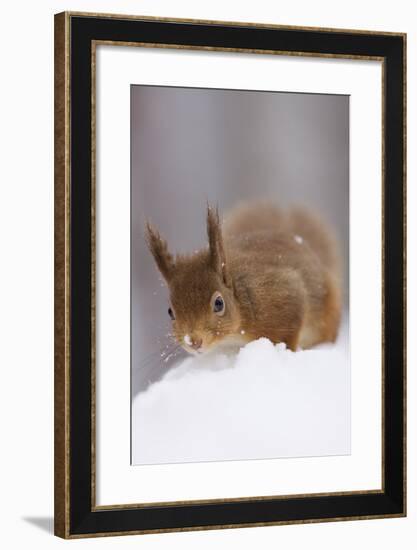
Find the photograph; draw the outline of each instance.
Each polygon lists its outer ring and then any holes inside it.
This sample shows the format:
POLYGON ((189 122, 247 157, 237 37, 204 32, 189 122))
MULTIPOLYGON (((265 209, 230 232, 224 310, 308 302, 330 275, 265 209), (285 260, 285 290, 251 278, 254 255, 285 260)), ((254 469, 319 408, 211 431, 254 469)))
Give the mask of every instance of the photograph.
POLYGON ((0 163, 1 287, 1 495, 2 547, 6 550, 63 550, 67 540, 69 550, 131 550, 336 550, 413 550, 417 539, 417 477, 412 469, 417 455, 417 349, 413 336, 417 328, 417 117, 417 20, 414 2, 350 2, 342 6, 328 0, 288 2, 85 0, 22 1, 2 4, 0 130, 3 156, 0 163))
POLYGON ((246 22, 66 11, 54 18, 54 534, 65 539, 282 525, 405 517, 406 513, 406 304, 405 283, 406 233, 405 204, 406 168, 406 34, 397 30, 317 26, 246 22))
POLYGON ((350 455, 351 421, 349 334, 349 95, 141 85, 131 85, 131 461, 134 465, 344 455, 350 455))

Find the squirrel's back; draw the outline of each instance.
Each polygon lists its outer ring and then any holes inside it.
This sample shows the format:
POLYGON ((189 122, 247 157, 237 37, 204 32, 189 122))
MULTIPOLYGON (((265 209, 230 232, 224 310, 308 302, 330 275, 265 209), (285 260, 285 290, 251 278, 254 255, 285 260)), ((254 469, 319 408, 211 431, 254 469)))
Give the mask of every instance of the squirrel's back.
POLYGON ((286 210, 268 202, 254 202, 239 205, 226 214, 223 229, 226 250, 231 262, 231 269, 235 274, 236 292, 240 294, 239 298, 246 307, 245 314, 250 318, 255 308, 262 317, 260 326, 294 326, 299 315, 302 328, 293 345, 307 347, 325 341, 334 340, 337 334, 341 310, 341 269, 338 247, 332 231, 317 215, 309 210, 297 207, 286 210), (268 302, 268 308, 260 307, 268 302))
POLYGON ((330 228, 313 211, 300 207, 293 207, 287 210, 265 201, 253 202, 247 202, 241 203, 226 214, 223 224, 223 232, 225 240, 247 237, 255 233, 269 234, 271 237, 281 235, 290 235, 297 240, 306 241, 327 269, 340 276, 341 262, 337 243, 330 228))

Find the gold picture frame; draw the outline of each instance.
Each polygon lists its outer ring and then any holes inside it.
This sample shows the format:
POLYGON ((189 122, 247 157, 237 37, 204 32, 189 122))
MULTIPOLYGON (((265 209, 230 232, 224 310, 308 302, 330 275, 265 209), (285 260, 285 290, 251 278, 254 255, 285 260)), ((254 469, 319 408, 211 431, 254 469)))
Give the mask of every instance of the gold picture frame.
POLYGON ((405 414, 406 379, 405 285, 406 73, 406 34, 397 33, 193 20, 105 14, 66 12, 55 17, 55 535, 65 538, 151 533, 361 519, 400 517, 406 515, 406 459, 405 414), (96 47, 103 44, 148 48, 166 48, 244 53, 367 60, 379 60, 383 65, 382 160, 383 170, 383 290, 383 338, 382 489, 378 490, 290 495, 273 497, 252 495, 244 498, 144 503, 130 505, 97 506, 96 501, 96 406, 95 336, 96 220, 95 202, 96 182, 95 99, 96 47), (75 144, 83 147, 90 142, 81 171, 72 165, 75 144), (77 63, 80 55, 88 56, 82 67, 88 73, 90 93, 87 98, 77 63), (80 97, 89 107, 89 121, 80 123, 81 113, 73 106, 80 97), (132 29, 149 29, 146 41, 132 40, 132 29), (169 43, 151 38, 169 31, 176 38, 169 43), (86 321, 86 310, 78 311, 76 299, 88 300, 89 317, 86 321), (216 29, 216 42, 223 39, 224 45, 209 45, 206 38, 216 29), (266 34, 276 44, 276 48, 260 47, 266 34), (395 245, 403 261, 396 264, 392 254, 395 245), (387 461, 385 456, 395 441, 396 453, 387 461), (387 342, 396 349, 394 356, 385 354, 387 342), (398 295, 392 285, 391 279, 402 282, 398 295), (399 301, 398 315, 388 305, 394 300, 399 301), (306 51, 296 50, 302 33, 306 51), (79 256, 91 258, 88 265, 80 266, 79 256), (396 427, 387 433, 387 414, 396 427), (172 520, 166 512, 175 508, 176 519, 172 520), (88 201, 81 213, 74 208, 83 204, 87 196, 88 201), (241 40, 252 43, 253 47, 239 47, 241 40), (291 512, 294 499, 299 502, 299 510, 291 512), (388 394, 396 400, 396 408, 387 401, 388 394), (83 403, 82 410, 75 410, 75 401, 83 403), (401 325, 401 342, 394 325, 401 325), (80 376, 80 364, 89 369, 80 376), (395 130, 399 139, 393 144, 392 135, 395 130), (390 199, 391 195, 396 197, 395 210, 390 199), (325 508, 330 501, 334 512, 325 508), (354 513, 356 499, 356 508, 367 512, 354 513), (388 224, 394 228, 386 235, 388 224), (73 448, 84 449, 78 455, 73 448), (204 38, 197 38, 204 28, 204 38), (117 41, 111 35, 117 31, 117 41), (233 33, 240 30, 238 39, 233 33))

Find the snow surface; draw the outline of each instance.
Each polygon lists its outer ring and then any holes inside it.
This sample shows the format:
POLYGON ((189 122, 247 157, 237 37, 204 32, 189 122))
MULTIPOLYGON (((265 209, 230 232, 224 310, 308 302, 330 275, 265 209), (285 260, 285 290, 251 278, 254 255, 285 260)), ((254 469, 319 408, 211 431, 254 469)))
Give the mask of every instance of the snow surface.
POLYGON ((350 373, 347 325, 345 321, 336 344, 320 345, 313 349, 294 352, 286 349, 284 344, 274 345, 264 338, 248 343, 235 355, 215 354, 187 358, 170 370, 163 378, 135 397, 132 406, 132 464, 149 464, 312 456, 346 455, 350 453, 350 373))

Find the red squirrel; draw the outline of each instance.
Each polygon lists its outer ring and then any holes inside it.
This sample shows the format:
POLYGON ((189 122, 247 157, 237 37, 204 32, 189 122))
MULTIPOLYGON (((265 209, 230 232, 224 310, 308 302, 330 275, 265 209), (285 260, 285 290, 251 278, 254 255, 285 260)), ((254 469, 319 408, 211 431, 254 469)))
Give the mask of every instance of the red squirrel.
POLYGON ((166 242, 149 222, 146 229, 147 243, 159 270, 166 282, 170 293, 170 305, 168 312, 172 320, 173 334, 180 345, 189 353, 198 354, 226 346, 239 347, 262 336, 276 343, 284 343, 292 350, 308 348, 323 342, 333 342, 337 337, 341 314, 342 297, 340 260, 338 248, 329 228, 312 212, 299 208, 284 210, 270 203, 242 203, 227 213, 222 224, 217 209, 207 207, 207 226, 208 246, 190 255, 170 253, 166 242))

